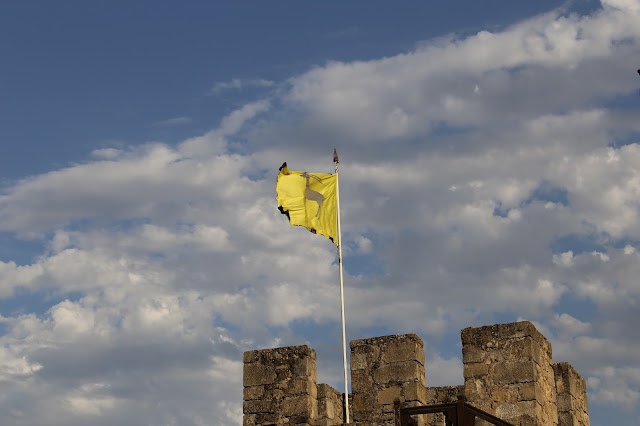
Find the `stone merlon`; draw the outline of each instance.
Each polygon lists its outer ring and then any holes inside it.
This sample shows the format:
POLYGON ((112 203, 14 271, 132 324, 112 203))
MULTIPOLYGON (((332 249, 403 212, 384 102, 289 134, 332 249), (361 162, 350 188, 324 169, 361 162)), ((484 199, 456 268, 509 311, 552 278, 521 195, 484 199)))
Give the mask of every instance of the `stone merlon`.
MULTIPOLYGON (((351 393, 348 397, 352 424, 361 426, 376 425, 393 425, 393 402, 397 399, 405 406, 452 403, 460 396, 478 408, 515 425, 524 426, 589 426, 586 382, 572 366, 565 362, 553 363, 551 345, 531 322, 523 322, 466 328, 461 331, 464 384, 455 386, 426 387, 424 343, 416 334, 392 335, 351 341, 351 393)), ((344 394, 326 384, 317 384, 315 351, 305 345, 249 351, 244 354, 244 384, 243 425, 342 425, 344 420, 344 394)), ((443 414, 414 415, 416 426, 444 426, 443 414)), ((487 423, 479 420, 475 423, 480 426, 487 423)))

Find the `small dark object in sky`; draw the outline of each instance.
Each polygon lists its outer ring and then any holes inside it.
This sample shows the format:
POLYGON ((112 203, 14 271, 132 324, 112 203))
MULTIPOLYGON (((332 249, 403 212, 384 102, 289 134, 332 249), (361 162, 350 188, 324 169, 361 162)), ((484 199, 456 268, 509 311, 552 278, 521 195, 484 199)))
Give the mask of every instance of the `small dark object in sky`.
POLYGON ((638 74, 640 74, 640 69, 637 70, 638 74))

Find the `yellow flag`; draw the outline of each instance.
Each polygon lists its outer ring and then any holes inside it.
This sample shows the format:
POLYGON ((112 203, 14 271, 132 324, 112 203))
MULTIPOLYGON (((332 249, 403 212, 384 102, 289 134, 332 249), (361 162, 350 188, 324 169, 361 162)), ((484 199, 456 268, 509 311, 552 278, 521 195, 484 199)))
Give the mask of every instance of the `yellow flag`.
POLYGON ((298 171, 290 171, 285 162, 281 167, 277 178, 276 191, 279 211, 288 216, 291 225, 304 226, 313 233, 324 235, 337 245, 338 241, 337 224, 337 202, 336 198, 337 182, 337 175, 324 173, 310 173, 298 171))

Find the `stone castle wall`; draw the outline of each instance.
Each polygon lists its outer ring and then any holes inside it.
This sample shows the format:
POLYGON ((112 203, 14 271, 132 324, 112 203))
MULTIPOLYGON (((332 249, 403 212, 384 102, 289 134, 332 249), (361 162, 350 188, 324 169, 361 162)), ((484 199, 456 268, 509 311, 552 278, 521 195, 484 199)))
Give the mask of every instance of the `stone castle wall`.
POLYGON ((318 417, 316 425, 321 426, 326 426, 342 424, 344 417, 344 401, 343 394, 329 385, 327 384, 318 384, 317 390, 318 417))
POLYGON ((481 409, 514 424, 537 426, 542 425, 557 425, 558 419, 553 365, 550 343, 535 328, 529 321, 515 323, 463 329, 462 333, 465 392, 468 402, 481 409))
POLYGON ((409 405, 424 405, 426 398, 424 356, 423 341, 415 334, 400 335, 396 335, 351 341, 350 345, 351 351, 351 379, 353 405, 352 416, 354 422, 369 422, 377 425, 393 423, 393 402, 397 398, 409 405))
POLYGON ((244 353, 243 386, 243 399, 244 425, 279 425, 283 424, 306 425, 316 425, 318 416, 318 393, 316 369, 316 355, 314 350, 307 345, 281 348, 249 351, 244 353))
POLYGON ((589 426, 589 418, 586 383, 585 379, 567 362, 553 364, 559 424, 561 425, 580 426, 589 426))
MULTIPOLYGON (((415 334, 387 336, 351 341, 351 365, 350 424, 362 426, 393 425, 393 402, 397 398, 406 406, 455 402, 459 395, 464 395, 469 403, 518 426, 589 426, 589 420, 585 380, 567 363, 553 363, 550 343, 529 321, 465 329, 461 332, 463 348, 464 386, 425 387, 424 342, 415 334)), ((344 420, 344 395, 327 384, 317 384, 315 351, 306 345, 244 352, 244 425, 341 425, 344 420)), ((416 424, 422 426, 444 426, 443 414, 415 416, 416 424)), ((477 425, 488 424, 478 420, 477 425)))

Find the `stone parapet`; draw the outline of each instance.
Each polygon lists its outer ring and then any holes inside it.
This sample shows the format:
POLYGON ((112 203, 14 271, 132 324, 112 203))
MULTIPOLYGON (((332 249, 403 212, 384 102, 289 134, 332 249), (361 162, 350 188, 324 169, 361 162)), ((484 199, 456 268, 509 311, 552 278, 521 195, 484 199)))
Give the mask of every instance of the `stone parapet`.
POLYGON ((343 403, 343 394, 327 384, 318 384, 317 389, 318 411, 318 419, 316 425, 323 426, 342 425, 344 420, 343 415, 344 408, 343 403))
POLYGON ((244 370, 243 383, 244 387, 243 422, 244 426, 292 424, 293 425, 316 425, 317 415, 317 397, 316 352, 307 345, 270 349, 250 351, 244 353, 244 370))
MULTIPOLYGON (((411 406, 455 403, 462 394, 471 405, 518 426, 589 426, 586 382, 571 365, 564 363, 553 364, 551 346, 529 321, 464 329, 461 333, 464 381, 464 386, 425 387, 424 343, 416 334, 394 335, 351 341, 351 376, 352 394, 348 394, 352 426, 370 426, 393 425, 394 399, 399 399, 404 407, 411 406)), ((244 355, 244 387, 243 426, 287 425, 292 426, 323 426, 344 425, 344 395, 327 384, 316 384, 316 352, 305 345, 272 349, 248 351, 244 355)), ((414 415, 414 420, 418 426, 444 426, 444 416, 440 414, 414 415)), ((477 420, 476 426, 488 425, 485 421, 477 420)))
POLYGON ((494 325, 475 328, 471 327, 462 330, 463 358, 465 386, 465 394, 469 403, 485 411, 517 425, 538 426, 552 426, 558 424, 554 374, 552 364, 551 346, 544 336, 536 330, 532 323, 525 321, 515 323, 494 325))
POLYGON ((588 410, 587 393, 586 380, 569 364, 565 362, 553 364, 557 400, 559 426, 590 426, 588 410))
POLYGON ((351 377, 352 381, 353 417, 355 422, 369 422, 379 425, 393 425, 393 403, 396 398, 409 405, 415 404, 419 405, 424 404, 426 398, 424 356, 424 345, 422 340, 415 334, 385 336, 367 339, 355 340, 350 343, 351 353, 351 377))

